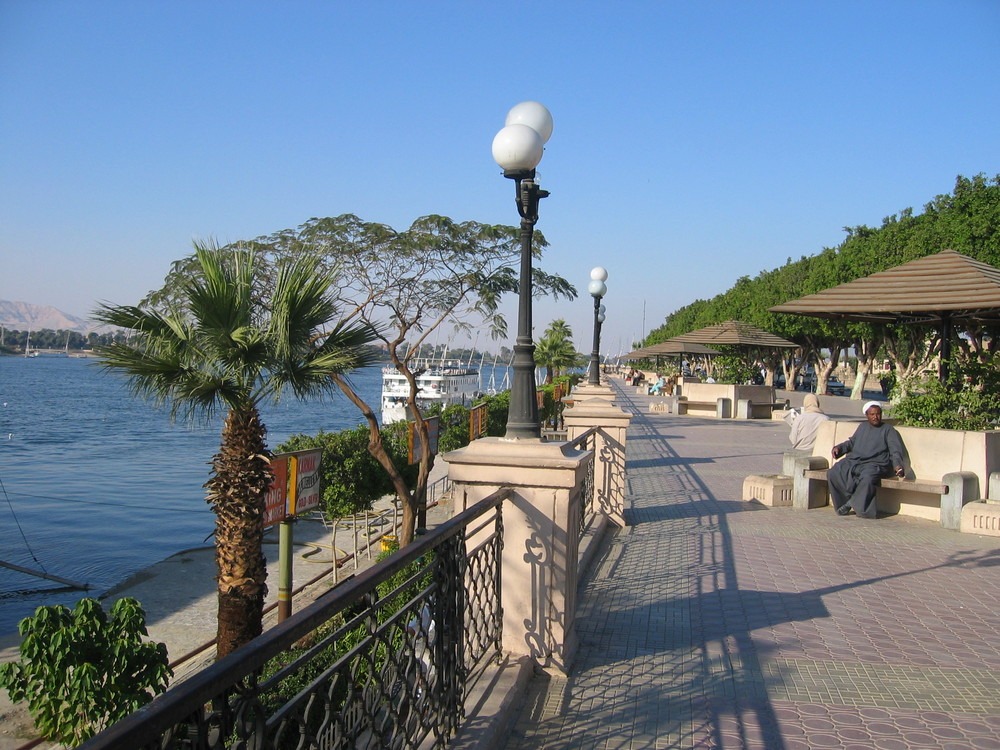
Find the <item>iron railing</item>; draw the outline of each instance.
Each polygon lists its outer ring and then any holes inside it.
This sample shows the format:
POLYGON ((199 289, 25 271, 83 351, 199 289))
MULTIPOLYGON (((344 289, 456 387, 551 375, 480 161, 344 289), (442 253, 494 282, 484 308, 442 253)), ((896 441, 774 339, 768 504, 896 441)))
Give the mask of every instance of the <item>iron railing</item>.
POLYGON ((371 568, 340 585, 308 607, 214 665, 186 679, 132 715, 80 746, 89 750, 135 749, 188 750, 223 748, 242 750, 383 748, 444 747, 462 721, 468 685, 501 655, 502 623, 500 565, 503 532, 501 504, 512 492, 503 488, 371 568))
POLYGON ((580 509, 579 518, 579 537, 583 537, 595 519, 597 507, 596 498, 594 497, 595 489, 596 441, 599 428, 594 426, 583 433, 571 442, 572 447, 591 452, 592 456, 588 462, 579 494, 580 509))

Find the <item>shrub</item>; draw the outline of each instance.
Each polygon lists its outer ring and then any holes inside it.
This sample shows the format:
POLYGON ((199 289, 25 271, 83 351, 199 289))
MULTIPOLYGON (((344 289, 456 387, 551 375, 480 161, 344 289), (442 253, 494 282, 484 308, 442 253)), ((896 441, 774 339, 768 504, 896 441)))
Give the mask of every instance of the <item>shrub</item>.
POLYGON ((915 390, 918 386, 912 383, 902 384, 908 393, 893 404, 891 416, 903 425, 962 430, 983 430, 994 429, 1000 420, 1000 372, 993 363, 966 362, 960 365, 952 365, 948 382, 943 385, 937 378, 918 385, 922 390, 915 390))
POLYGON ((142 641, 147 634, 144 611, 137 600, 129 598, 120 599, 112 606, 109 617, 96 599, 84 598, 71 611, 63 605, 39 607, 34 616, 23 619, 18 625, 22 638, 19 661, 0 665, 0 686, 8 691, 13 701, 26 701, 37 729, 44 738, 74 746, 137 710, 165 690, 170 675, 165 644, 142 641))

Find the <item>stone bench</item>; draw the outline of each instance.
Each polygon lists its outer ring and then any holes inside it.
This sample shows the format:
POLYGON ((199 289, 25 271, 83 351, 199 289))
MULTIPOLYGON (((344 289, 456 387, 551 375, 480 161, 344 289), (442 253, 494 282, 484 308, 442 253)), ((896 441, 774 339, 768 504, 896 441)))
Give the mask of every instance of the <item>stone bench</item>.
POLYGON ((759 403, 749 399, 739 399, 737 403, 736 419, 770 419, 773 411, 785 411, 789 409, 790 403, 788 399, 779 401, 759 403))
POLYGON ((713 416, 717 418, 731 418, 732 414, 732 403, 731 399, 723 397, 716 398, 715 400, 692 400, 685 396, 678 396, 674 402, 676 413, 680 415, 689 414, 692 408, 697 412, 708 412, 703 416, 713 416))
MULTIPOLYGON (((931 430, 924 428, 898 427, 908 454, 905 459, 906 478, 881 478, 876 500, 880 510, 939 520, 946 529, 961 530, 963 506, 980 498, 980 482, 977 472, 963 469, 965 442, 960 431, 931 430)), ((853 435, 858 423, 831 420, 822 424, 811 455, 788 455, 785 466, 791 473, 793 484, 793 507, 801 510, 829 505, 827 474, 832 447, 853 435)))

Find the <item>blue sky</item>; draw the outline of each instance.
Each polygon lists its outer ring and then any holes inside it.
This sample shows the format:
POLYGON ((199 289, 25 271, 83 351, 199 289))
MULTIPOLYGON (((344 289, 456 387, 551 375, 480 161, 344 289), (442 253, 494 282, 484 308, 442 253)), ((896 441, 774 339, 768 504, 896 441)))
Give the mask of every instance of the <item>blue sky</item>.
POLYGON ((192 238, 234 241, 296 226, 312 217, 348 213, 403 229, 419 216, 436 212, 460 220, 516 224, 513 189, 491 158, 490 145, 510 105, 529 98, 546 103, 556 127, 537 173, 551 196, 542 202, 538 226, 552 244, 542 265, 571 279, 584 295, 573 303, 535 303, 536 333, 558 316, 572 323, 579 347, 589 351, 593 309, 585 291, 591 267, 609 268, 604 349, 616 354, 681 306, 726 290, 737 279, 840 243, 845 225, 878 225, 884 217, 952 190, 956 175, 1000 174, 1000 3, 995 0, 620 2, 305 2, 0 0, 0 296, 86 315, 99 300, 130 304, 160 284, 171 262, 190 253, 192 238))

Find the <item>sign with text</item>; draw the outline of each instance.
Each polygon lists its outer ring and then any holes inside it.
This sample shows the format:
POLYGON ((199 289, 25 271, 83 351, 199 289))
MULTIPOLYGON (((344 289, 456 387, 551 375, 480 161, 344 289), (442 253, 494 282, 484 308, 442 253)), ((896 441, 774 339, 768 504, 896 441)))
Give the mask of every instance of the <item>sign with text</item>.
POLYGON ((264 522, 264 527, 283 521, 287 516, 288 462, 288 456, 280 455, 272 458, 270 463, 273 474, 272 482, 268 490, 265 507, 264 522))
POLYGON ((484 403, 472 407, 470 410, 470 430, 469 432, 470 442, 482 437, 486 434, 487 417, 486 410, 488 406, 484 403))
POLYGON ((287 520, 295 515, 311 511, 319 506, 320 496, 320 485, 321 449, 309 449, 272 456, 271 467, 274 476, 267 495, 264 519, 264 527, 287 520))
MULTIPOLYGON (((422 445, 420 441, 417 437, 417 422, 412 420, 409 424, 408 440, 409 454, 409 463, 413 464, 420 463, 422 456, 422 445)), ((428 417, 424 421, 427 427, 430 451, 431 455, 436 455, 438 451, 438 441, 440 426, 440 417, 428 417)))
POLYGON ((310 449, 288 453, 292 467, 290 488, 294 488, 289 501, 289 515, 298 515, 316 509, 320 502, 320 473, 322 449, 310 449))

